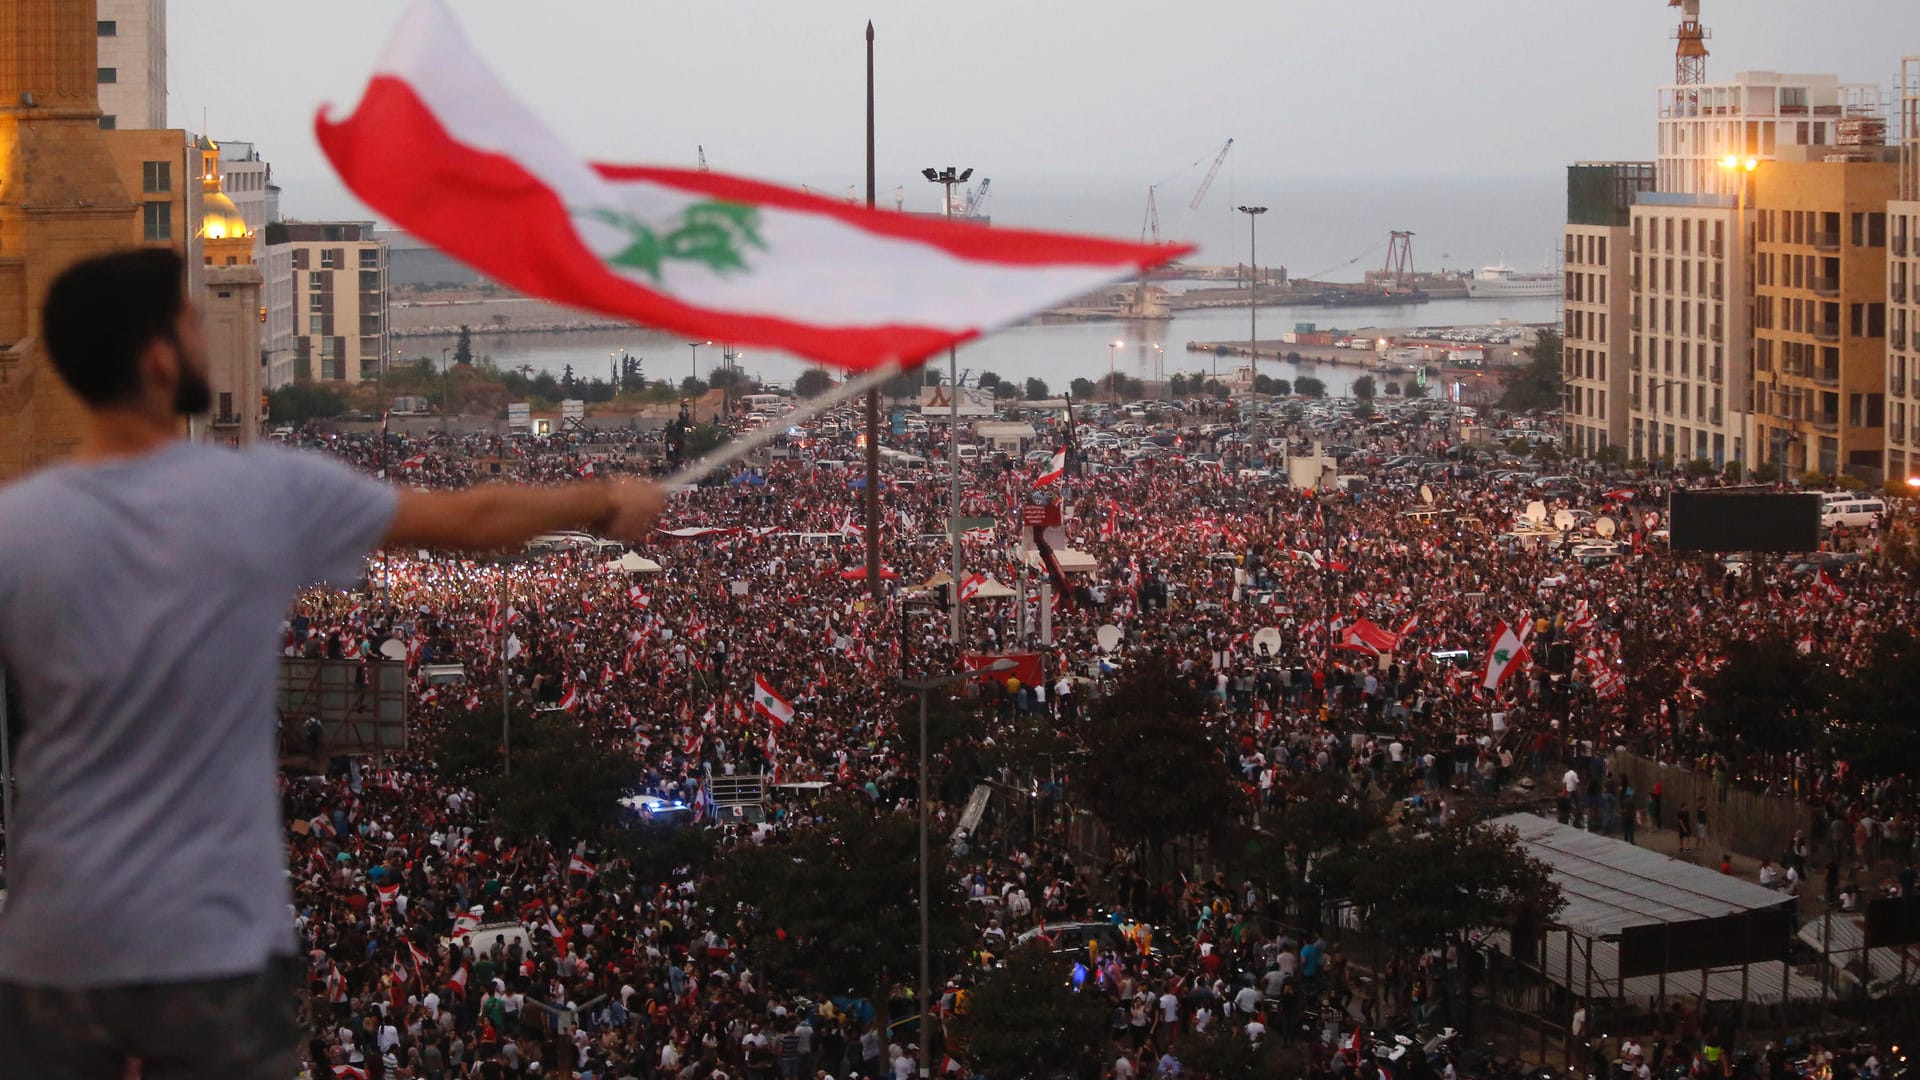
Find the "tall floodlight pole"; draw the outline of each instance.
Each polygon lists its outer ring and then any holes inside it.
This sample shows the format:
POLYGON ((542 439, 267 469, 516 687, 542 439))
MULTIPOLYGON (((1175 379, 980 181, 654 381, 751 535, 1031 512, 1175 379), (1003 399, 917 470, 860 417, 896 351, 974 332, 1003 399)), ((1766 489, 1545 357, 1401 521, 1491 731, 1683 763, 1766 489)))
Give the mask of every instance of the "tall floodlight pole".
MULTIPOLYGON (((879 391, 877 386, 866 394, 866 464, 867 480, 864 495, 866 534, 866 567, 870 594, 878 614, 883 592, 880 576, 878 477, 879 453, 879 391)), ((873 24, 869 21, 865 30, 866 52, 866 197, 868 210, 874 209, 876 198, 874 39, 873 24)))
POLYGON ((1117 339, 1108 343, 1109 353, 1109 372, 1108 389, 1115 404, 1119 403, 1121 399, 1115 363, 1116 350, 1124 346, 1124 341, 1117 339))
POLYGON ((1264 206, 1240 205, 1237 210, 1249 216, 1250 238, 1249 273, 1249 306, 1250 328, 1249 337, 1250 375, 1257 372, 1257 291, 1258 287, 1256 226, 1259 215, 1266 213, 1268 208, 1264 206))
MULTIPOLYGON (((951 497, 949 535, 951 548, 950 621, 951 641, 957 650, 961 645, 963 628, 962 603, 959 598, 961 574, 960 524, 961 490, 958 455, 958 395, 960 390, 957 363, 957 348, 950 346, 949 353, 950 378, 949 383, 949 459, 951 479, 951 497)), ((925 179, 944 187, 945 217, 951 220, 953 208, 953 187, 970 179, 973 169, 957 170, 950 164, 943 170, 929 167, 922 170, 925 179)))

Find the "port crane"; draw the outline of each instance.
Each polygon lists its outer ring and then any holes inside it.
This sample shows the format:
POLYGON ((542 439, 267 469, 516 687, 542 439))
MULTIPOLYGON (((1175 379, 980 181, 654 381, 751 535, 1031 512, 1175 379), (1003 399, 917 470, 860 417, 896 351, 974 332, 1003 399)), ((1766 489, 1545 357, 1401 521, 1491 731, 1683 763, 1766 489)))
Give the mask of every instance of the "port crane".
POLYGON ((962 207, 955 213, 956 217, 972 218, 985 216, 988 203, 991 178, 984 178, 978 189, 968 189, 962 207))
POLYGON ((704 173, 709 172, 709 167, 703 145, 697 145, 698 171, 704 173))
POLYGON ((1673 34, 1676 45, 1676 70, 1675 83, 1683 85, 1702 84, 1706 82, 1706 62, 1709 52, 1705 42, 1712 34, 1700 24, 1700 0, 1668 0, 1668 6, 1682 9, 1682 21, 1673 34))
POLYGON ((1219 150, 1210 168, 1189 203, 1189 210, 1197 210, 1212 185, 1234 142, 1234 138, 1228 138, 1219 150))

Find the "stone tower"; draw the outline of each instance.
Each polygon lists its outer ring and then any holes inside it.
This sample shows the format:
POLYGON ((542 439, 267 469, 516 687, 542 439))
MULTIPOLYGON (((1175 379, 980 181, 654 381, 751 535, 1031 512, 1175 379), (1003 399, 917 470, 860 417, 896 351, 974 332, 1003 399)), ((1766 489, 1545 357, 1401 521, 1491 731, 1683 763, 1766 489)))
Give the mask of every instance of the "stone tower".
POLYGON ((79 436, 80 407, 49 367, 38 344, 40 306, 51 281, 67 266, 82 258, 136 242, 140 234, 139 208, 109 150, 109 133, 99 130, 95 83, 97 62, 95 4, 89 0, 7 0, 0 4, 0 483, 69 452, 79 436))

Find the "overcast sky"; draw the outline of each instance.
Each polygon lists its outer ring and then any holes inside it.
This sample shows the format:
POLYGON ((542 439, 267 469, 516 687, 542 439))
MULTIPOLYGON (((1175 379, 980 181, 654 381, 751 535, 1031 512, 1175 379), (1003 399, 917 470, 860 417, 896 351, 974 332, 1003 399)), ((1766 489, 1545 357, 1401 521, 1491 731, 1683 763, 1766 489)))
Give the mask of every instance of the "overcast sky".
MULTIPOLYGON (((1237 140, 1226 169, 1242 191, 1260 177, 1551 176, 1571 160, 1652 157, 1654 87, 1671 79, 1675 10, 1656 0, 1057 0, 855 3, 844 0, 548 0, 456 0, 455 7, 483 56, 579 152, 604 160, 691 164, 701 144, 714 168, 840 191, 863 178, 863 26, 871 16, 877 33, 879 183, 884 203, 905 183, 911 208, 936 201, 916 172, 926 164, 972 165, 999 189, 1057 187, 1084 177, 1168 184, 1169 202, 1185 203, 1223 139, 1237 140)), ((174 0, 169 9, 170 122, 217 138, 252 140, 274 165, 288 216, 321 217, 354 213, 312 140, 312 116, 323 101, 349 111, 403 4, 396 0, 329 0, 321 5, 245 0, 174 0)), ((1903 51, 1920 53, 1920 5, 1914 0, 1706 0, 1711 80, 1745 69, 1832 72, 1846 80, 1889 85, 1903 51)))

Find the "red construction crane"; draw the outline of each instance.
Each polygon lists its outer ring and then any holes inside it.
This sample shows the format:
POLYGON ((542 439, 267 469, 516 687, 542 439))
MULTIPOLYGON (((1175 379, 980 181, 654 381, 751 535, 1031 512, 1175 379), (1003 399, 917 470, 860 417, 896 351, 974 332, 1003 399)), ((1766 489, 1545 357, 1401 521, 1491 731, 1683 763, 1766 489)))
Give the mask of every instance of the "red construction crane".
POLYGON ((1220 149, 1204 179, 1199 186, 1191 200, 1189 206, 1189 210, 1197 210, 1214 181, 1234 142, 1233 138, 1228 138, 1220 149))
POLYGON ((1669 6, 1682 8, 1682 21, 1673 35, 1676 42, 1676 83, 1682 85, 1701 84, 1706 81, 1706 60, 1710 52, 1704 43, 1712 34, 1699 23, 1700 0, 1668 0, 1669 6))

